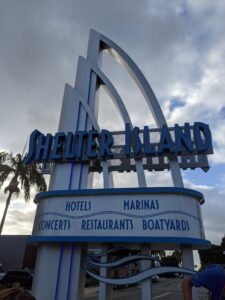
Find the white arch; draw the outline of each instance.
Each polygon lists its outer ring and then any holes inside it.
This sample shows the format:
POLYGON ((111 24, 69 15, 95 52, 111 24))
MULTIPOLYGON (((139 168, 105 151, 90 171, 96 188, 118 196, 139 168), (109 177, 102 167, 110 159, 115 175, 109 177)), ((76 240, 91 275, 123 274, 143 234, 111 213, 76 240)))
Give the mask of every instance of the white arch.
MULTIPOLYGON (((120 96, 115 88, 111 82, 97 66, 93 64, 89 61, 82 57, 79 57, 79 63, 82 68, 82 65, 85 69, 89 68, 90 72, 90 75, 93 71, 94 72, 104 85, 106 89, 114 103, 123 120, 125 124, 129 123, 131 128, 133 128, 133 125, 130 118, 126 108, 120 96)), ((146 183, 143 165, 141 160, 135 160, 135 162, 137 173, 138 179, 138 183, 140 187, 145 187, 146 183)), ((109 174, 108 169, 107 170, 105 163, 104 166, 103 170, 104 182, 106 179, 106 174, 109 174)))
MULTIPOLYGON (((150 109, 156 123, 160 128, 166 123, 166 121, 159 104, 148 82, 141 71, 132 59, 127 55, 125 51, 112 41, 105 36, 99 33, 94 30, 90 30, 87 58, 92 64, 94 66, 98 66, 99 62, 100 52, 105 50, 112 55, 115 60, 124 66, 130 75, 138 86, 142 93, 150 109)), ((177 159, 175 158, 169 160, 171 173, 174 185, 174 186, 183 187, 183 182, 182 177, 177 159)), ((142 163, 140 160, 136 165, 138 173, 139 168, 141 171, 140 162, 142 166, 142 163)), ((124 105, 119 107, 120 112, 124 105)), ((143 178, 141 180, 139 177, 138 181, 141 182, 143 178)), ((102 72, 103 77, 106 77, 102 72)), ((146 185, 141 184, 142 187, 146 185)), ((111 85, 110 89, 113 87, 111 85)))

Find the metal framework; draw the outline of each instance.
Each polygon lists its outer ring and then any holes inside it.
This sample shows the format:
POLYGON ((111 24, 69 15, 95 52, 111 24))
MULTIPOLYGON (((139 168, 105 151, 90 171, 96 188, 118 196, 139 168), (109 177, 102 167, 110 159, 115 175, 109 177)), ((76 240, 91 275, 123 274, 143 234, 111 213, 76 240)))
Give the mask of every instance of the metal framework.
MULTIPOLYGON (((159 133, 166 121, 158 102, 148 82, 138 67, 130 57, 116 44, 105 36, 91 29, 89 39, 87 58, 79 57, 75 87, 66 85, 59 127, 59 131, 68 132, 68 131, 100 129, 97 121, 98 103, 97 98, 99 86, 103 86, 110 96, 123 120, 124 124, 129 124, 131 129, 134 127, 121 97, 109 79, 101 70, 100 62, 101 52, 104 51, 110 55, 127 70, 140 90, 154 118, 157 128, 149 131, 159 133)), ((106 161, 93 161, 81 163, 57 163, 52 166, 49 190, 71 189, 86 189, 92 187, 92 172, 102 172, 103 176, 104 188, 114 188, 112 172, 136 171, 139 187, 146 187, 145 170, 156 170, 161 171, 165 169, 170 169, 174 187, 184 187, 180 168, 192 168, 201 167, 207 170, 208 164, 206 156, 184 156, 180 157, 162 156, 158 158, 144 157, 125 159, 121 154, 123 144, 114 145, 117 152, 117 159, 106 161)), ((86 250, 85 246, 74 244, 60 245, 41 245, 38 251, 37 266, 33 289, 37 298, 42 300, 55 299, 79 300, 83 299, 84 283, 84 273, 82 267, 86 250), (48 283, 48 290, 45 292, 46 281, 50 273, 45 267, 51 255, 52 260, 49 264, 49 269, 54 270, 55 274, 48 283)), ((145 271, 150 268, 149 258, 141 262, 142 274, 151 274, 147 276, 138 275, 134 282, 142 281, 142 300, 151 299, 151 285, 148 279, 154 272, 145 271)), ((191 246, 183 246, 182 251, 183 268, 194 269, 192 250, 191 246)), ((99 300, 111 300, 112 288, 108 285, 110 281, 100 282, 99 300)), ((106 254, 100 256, 99 264, 100 270, 100 278, 106 277, 111 272, 105 267, 110 265, 108 253, 104 252, 106 254)), ((144 245, 141 256, 150 254, 150 245, 144 245)), ((115 139, 124 132, 114 132, 115 139)), ((108 250, 108 246, 103 244, 102 249, 108 250)), ((43 172, 48 172, 46 167, 43 172)))

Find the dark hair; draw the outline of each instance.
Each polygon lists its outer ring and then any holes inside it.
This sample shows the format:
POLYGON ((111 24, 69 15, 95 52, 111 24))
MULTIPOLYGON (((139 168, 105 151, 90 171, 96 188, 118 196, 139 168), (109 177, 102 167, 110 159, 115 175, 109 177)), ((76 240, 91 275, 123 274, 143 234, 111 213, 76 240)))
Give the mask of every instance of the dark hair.
POLYGON ((35 297, 29 292, 28 291, 21 288, 9 288, 11 289, 6 289, 1 291, 0 294, 0 300, 35 300, 35 297))

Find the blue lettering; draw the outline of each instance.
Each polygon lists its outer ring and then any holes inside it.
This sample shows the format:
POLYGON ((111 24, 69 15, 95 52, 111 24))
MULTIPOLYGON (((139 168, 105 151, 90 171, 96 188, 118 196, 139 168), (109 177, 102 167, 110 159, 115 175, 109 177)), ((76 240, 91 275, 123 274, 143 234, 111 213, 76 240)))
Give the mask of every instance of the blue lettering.
POLYGON ((141 153, 142 149, 142 145, 139 135, 139 129, 140 128, 136 127, 132 130, 132 143, 134 154, 137 156, 141 153))
POLYGON ((146 230, 148 228, 147 221, 146 220, 142 220, 142 226, 143 230, 146 230))
POLYGON ((70 206, 71 206, 70 202, 66 202, 66 209, 64 210, 69 211, 70 211, 70 206))
POLYGON ((38 229, 41 231, 46 231, 50 230, 55 231, 60 231, 69 230, 70 228, 70 220, 61 220, 55 219, 53 220, 43 220, 39 222, 38 229))
POLYGON ((37 130, 34 130, 31 135, 30 137, 29 144, 29 151, 28 153, 23 160, 23 163, 28 165, 28 164, 32 163, 32 160, 33 162, 35 156, 36 148, 37 141, 39 136, 43 134, 37 130))
POLYGON ((170 220, 170 230, 176 230, 176 228, 173 220, 170 220))
POLYGON ((63 159, 63 155, 62 150, 63 152, 63 147, 65 140, 65 133, 61 132, 55 134, 54 139, 53 148, 51 152, 51 159, 54 161, 62 161, 63 159))
POLYGON ((75 145, 74 136, 72 132, 68 132, 67 136, 66 137, 66 141, 64 155, 64 159, 66 160, 70 160, 75 159, 76 155, 75 150, 75 145))
POLYGON ((119 231, 124 230, 132 230, 133 228, 133 224, 132 219, 118 219, 114 220, 110 219, 91 219, 93 220, 88 219, 86 220, 82 220, 81 225, 81 230, 101 230, 99 231, 106 230, 110 230, 114 231, 115 230, 119 231))
POLYGON ((131 230, 133 230, 133 220, 129 219, 128 221, 130 221, 131 230))
POLYGON ((101 222, 98 222, 97 224, 97 228, 95 229, 99 230, 102 230, 101 222))
POLYGON ((59 220, 59 230, 63 230, 63 221, 61 220, 59 220))
POLYGON ((85 131, 78 131, 75 133, 76 141, 76 158, 81 159, 83 154, 84 148, 84 141, 86 140, 88 133, 85 131))
POLYGON ((124 230, 125 228, 125 224, 127 220, 119 220, 120 223, 119 224, 118 229, 120 230, 124 230))
POLYGON ((143 219, 142 222, 142 226, 143 230, 154 230, 181 231, 189 231, 190 229, 190 227, 188 221, 184 220, 180 220, 164 219, 158 219, 154 220, 150 219, 146 220, 147 219, 143 219))
POLYGON ((143 199, 139 200, 124 200, 123 205, 123 209, 126 210, 158 210, 159 208, 159 204, 158 200, 152 200, 143 199))
POLYGON ((116 220, 115 219, 114 230, 118 230, 119 228, 118 220, 116 220))
POLYGON ((178 124, 175 124, 175 130, 174 128, 175 133, 176 149, 177 154, 180 155, 184 150, 184 149, 188 151, 191 155, 193 152, 193 145, 191 137, 191 132, 189 123, 185 123, 184 128, 184 133, 181 128, 178 124))
POLYGON ((208 151, 208 150, 212 150, 212 142, 211 133, 208 125, 205 124, 200 122, 196 122, 195 124, 194 122, 194 135, 196 148, 199 153, 204 153, 208 151))
MULTIPOLYGON (((175 124, 173 129, 164 124, 161 129, 159 142, 152 141, 151 133, 154 139, 154 132, 151 131, 148 126, 144 126, 144 130, 140 131, 139 127, 131 128, 130 124, 126 123, 125 128, 125 132, 120 133, 124 135, 125 143, 123 151, 119 154, 124 158, 148 157, 153 157, 158 155, 160 157, 166 154, 177 155, 212 154, 213 150, 211 133, 208 125, 200 122, 194 122, 193 130, 189 123, 185 123, 182 127, 177 124, 175 124)), ((96 130, 69 132, 68 133, 60 132, 56 133, 54 137, 50 134, 44 135, 37 130, 33 131, 30 137, 29 146, 29 151, 23 161, 26 164, 30 164, 33 162, 65 161, 85 161, 89 159, 107 159, 118 158, 118 151, 113 152, 114 138, 114 134, 104 129, 100 133, 96 130)), ((160 132, 157 128, 156 132, 160 132)))
POLYGON ((154 201, 151 201, 151 209, 155 209, 155 205, 154 201))
POLYGON ((40 134, 37 139, 36 151, 34 159, 35 162, 39 162, 43 161, 46 162, 49 160, 50 150, 51 152, 52 140, 52 136, 51 134, 47 134, 46 137, 42 134, 40 134))
POLYGON ((126 201, 126 200, 122 203, 124 203, 124 210, 128 209, 129 211, 129 200, 126 201))
POLYGON ((155 147, 156 146, 150 146, 150 139, 149 130, 148 126, 144 126, 144 152, 146 156, 154 156, 156 154, 155 147))
POLYGON ((182 230, 181 227, 180 221, 178 220, 176 220, 176 228, 178 231, 182 230))
POLYGON ((100 156, 106 158, 112 158, 113 156, 113 154, 111 148, 112 147, 114 142, 112 134, 108 131, 106 130, 102 130, 100 135, 99 142, 99 146, 100 156))
POLYGON ((164 230, 164 225, 165 219, 160 219, 159 222, 160 220, 161 229, 164 230))
POLYGON ((166 220, 165 218, 166 229, 169 230, 169 228, 170 220, 166 220))
POLYGON ((136 209, 139 210, 140 208, 140 201, 138 200, 136 200, 136 209))
POLYGON ((174 154, 175 152, 174 145, 168 128, 167 125, 163 125, 159 144, 158 150, 158 154, 161 155, 164 153, 168 153, 174 154))
POLYGON ((89 159, 93 159, 97 158, 98 155, 97 155, 96 151, 97 147, 96 138, 100 136, 99 135, 98 131, 94 130, 93 131, 89 131, 87 141, 87 156, 89 159))
POLYGON ((91 201, 73 201, 71 202, 67 201, 66 204, 65 210, 68 211, 87 211, 91 210, 91 201))
POLYGON ((110 218, 109 223, 109 225, 108 226, 109 230, 113 230, 113 222, 110 218))
POLYGON ((130 124, 128 123, 126 123, 125 128, 125 153, 126 157, 130 157, 131 149, 131 140, 130 136, 131 134, 130 124))
POLYGON ((131 201, 130 209, 136 210, 134 209, 136 208, 134 202, 134 201, 131 201))
POLYGON ((160 228, 158 220, 156 220, 155 223, 155 230, 160 230, 160 228))
POLYGON ((187 231, 190 231, 190 228, 189 223, 190 222, 186 221, 187 227, 187 231))
POLYGON ((71 225, 70 220, 67 220, 68 225, 67 228, 68 226, 67 230, 70 230, 71 225))

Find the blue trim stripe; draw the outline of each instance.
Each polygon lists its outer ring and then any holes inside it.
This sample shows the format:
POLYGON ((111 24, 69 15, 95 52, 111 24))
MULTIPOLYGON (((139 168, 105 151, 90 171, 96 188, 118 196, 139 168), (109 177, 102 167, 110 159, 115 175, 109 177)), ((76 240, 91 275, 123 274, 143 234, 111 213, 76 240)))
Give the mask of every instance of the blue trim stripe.
POLYGON ((104 242, 113 242, 130 243, 128 242, 137 243, 145 242, 152 243, 156 243, 177 244, 181 244, 205 246, 211 246, 211 242, 207 240, 203 239, 192 238, 176 237, 147 237, 133 236, 131 237, 115 236, 116 237, 110 236, 58 236, 32 236, 28 238, 28 242, 32 242, 30 243, 37 242, 91 242, 95 243, 104 242))
MULTIPOLYGON (((89 107, 90 104, 90 93, 91 85, 92 77, 92 73, 90 71, 89 77, 89 81, 88 92, 87 103, 89 107)), ((82 181, 83 168, 83 164, 81 163, 80 175, 79 180, 79 184, 78 189, 81 189, 82 181)), ((86 111, 85 118, 85 131, 87 130, 88 116, 87 112, 86 111)), ((81 103, 80 104, 81 106, 81 103)))
POLYGON ((160 275, 166 273, 173 273, 177 272, 186 274, 191 275, 195 274, 195 271, 186 268, 170 267, 157 267, 153 268, 150 268, 146 270, 144 270, 134 275, 126 277, 118 278, 109 278, 101 276, 89 270, 87 270, 87 274, 99 281, 106 283, 104 284, 121 285, 132 284, 137 283, 152 277, 157 274, 160 275))
POLYGON ((83 168, 83 164, 80 164, 80 171, 79 180, 79 184, 78 189, 80 190, 81 189, 82 179, 83 168))
MULTIPOLYGON (((72 273, 73 264, 74 254, 74 245, 72 245, 71 250, 70 266, 69 271, 69 275, 67 289, 67 294, 66 299, 68 300, 70 296, 71 281, 72 273)), ((75 165, 75 162, 73 161, 72 160, 71 167, 69 181, 68 191, 69 190, 71 190, 72 185, 73 173, 75 165)), ((76 122, 76 130, 78 130, 79 125, 80 121, 81 103, 79 102, 78 112, 78 116, 76 122)), ((79 187, 80 189, 81 176, 82 170, 82 166, 81 164, 81 169, 79 177, 79 187)))
POLYGON ((61 272, 62 260, 64 249, 64 244, 62 244, 60 250, 59 261, 58 266, 57 277, 56 284, 55 293, 54 300, 57 300, 58 298, 59 285, 60 281, 61 272))
POLYGON ((67 298, 65 299, 69 300, 70 294, 71 281, 72 275, 73 266, 74 252, 74 247, 75 249, 74 243, 71 248, 71 256, 70 261, 69 276, 68 282, 67 293, 67 298))
MULTIPOLYGON (((73 161, 72 160, 71 167, 69 180, 69 184, 68 189, 71 190, 72 183, 73 173, 75 162, 73 161)), ((78 129, 80 118, 81 103, 79 101, 78 114, 76 125, 76 132, 78 129)))
POLYGON ((75 162, 73 161, 72 160, 70 172, 69 183, 68 189, 71 190, 72 182, 73 174, 73 170, 75 162))
MULTIPOLYGON (((89 75, 89 81, 88 92, 87 103, 89 107, 90 104, 90 96, 92 81, 92 72, 90 72, 89 75)), ((87 128, 88 114, 86 112, 85 121, 85 131, 87 128)))
POLYGON ((195 220, 200 221, 200 218, 196 217, 196 216, 189 213, 187 213, 183 211, 179 211, 171 210, 172 211, 167 210, 169 211, 164 211, 159 213, 151 214, 146 214, 138 215, 126 213, 115 211, 102 211, 97 213, 93 213, 84 215, 78 216, 71 215, 58 213, 54 212, 48 212, 40 214, 36 216, 37 219, 42 217, 45 216, 55 216, 69 219, 76 220, 80 219, 89 218, 96 216, 105 215, 107 216, 112 215, 124 216, 124 217, 140 219, 147 218, 152 218, 160 216, 164 216, 169 214, 173 214, 173 215, 177 214, 187 216, 195 220))
POLYGON ((204 198, 203 194, 195 190, 185 188, 169 187, 154 187, 150 188, 123 188, 101 189, 93 189, 71 190, 61 190, 42 192, 36 194, 35 199, 35 203, 38 203, 38 201, 44 199, 44 198, 57 197, 83 196, 98 195, 116 195, 120 194, 121 195, 128 194, 132 195, 133 194, 172 194, 189 196, 193 197, 197 200, 202 204, 204 203, 204 198))

